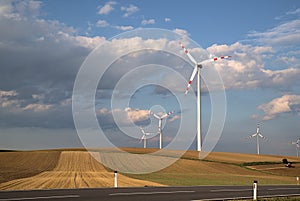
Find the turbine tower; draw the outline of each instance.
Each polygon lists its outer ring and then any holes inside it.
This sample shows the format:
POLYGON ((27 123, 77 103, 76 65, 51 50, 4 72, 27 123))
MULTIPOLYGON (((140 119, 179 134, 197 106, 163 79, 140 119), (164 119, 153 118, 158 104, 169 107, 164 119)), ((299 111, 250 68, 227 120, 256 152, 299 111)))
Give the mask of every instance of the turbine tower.
POLYGON ((218 61, 218 60, 230 58, 232 56, 228 56, 216 57, 206 60, 199 62, 197 62, 194 58, 184 46, 181 42, 180 44, 182 48, 189 58, 194 65, 195 66, 191 76, 188 83, 185 93, 186 94, 187 94, 189 89, 196 74, 197 72, 197 151, 202 151, 202 145, 201 126, 201 73, 200 69, 202 68, 204 64, 211 62, 218 61))
POLYGON ((290 142, 295 145, 296 145, 296 149, 297 157, 299 157, 299 153, 300 143, 300 138, 298 138, 296 142, 290 142))
POLYGON ((159 141, 159 149, 162 149, 162 120, 166 118, 175 112, 173 111, 166 113, 160 116, 159 115, 152 112, 151 112, 156 119, 158 119, 158 125, 159 141))
POLYGON ((257 145, 257 153, 259 156, 260 152, 259 138, 262 138, 264 140, 268 139, 262 135, 260 131, 260 125, 258 124, 257 126, 256 133, 253 134, 248 137, 249 139, 253 137, 256 137, 257 145))
POLYGON ((140 140, 141 141, 139 142, 144 141, 144 148, 147 148, 147 141, 146 143, 147 139, 147 136, 154 134, 157 134, 155 133, 145 132, 143 128, 141 126, 140 128, 143 134, 140 140))

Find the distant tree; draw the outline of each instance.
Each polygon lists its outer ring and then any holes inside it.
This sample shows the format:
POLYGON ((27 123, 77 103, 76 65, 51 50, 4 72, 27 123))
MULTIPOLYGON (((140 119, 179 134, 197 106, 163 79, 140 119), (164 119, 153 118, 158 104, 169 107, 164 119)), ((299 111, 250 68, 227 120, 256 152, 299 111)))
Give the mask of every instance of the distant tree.
POLYGON ((287 159, 285 158, 283 159, 282 160, 283 165, 284 164, 288 164, 289 163, 287 159))

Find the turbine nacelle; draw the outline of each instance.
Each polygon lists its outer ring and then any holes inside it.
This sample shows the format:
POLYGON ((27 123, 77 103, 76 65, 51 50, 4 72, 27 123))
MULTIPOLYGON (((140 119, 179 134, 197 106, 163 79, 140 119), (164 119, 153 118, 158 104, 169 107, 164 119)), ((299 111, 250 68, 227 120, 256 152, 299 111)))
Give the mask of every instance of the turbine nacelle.
POLYGON ((167 113, 165 113, 161 115, 155 114, 154 112, 150 111, 150 115, 151 113, 157 120, 158 118, 158 132, 160 140, 159 141, 159 148, 162 149, 162 123, 163 119, 168 118, 172 113, 173 115, 174 111, 171 111, 167 113))
POLYGON ((267 140, 267 138, 261 134, 260 129, 260 125, 258 124, 257 126, 256 133, 253 134, 248 137, 248 139, 250 139, 254 137, 256 137, 257 145, 257 153, 259 156, 260 152, 259 139, 260 138, 264 140, 267 140))

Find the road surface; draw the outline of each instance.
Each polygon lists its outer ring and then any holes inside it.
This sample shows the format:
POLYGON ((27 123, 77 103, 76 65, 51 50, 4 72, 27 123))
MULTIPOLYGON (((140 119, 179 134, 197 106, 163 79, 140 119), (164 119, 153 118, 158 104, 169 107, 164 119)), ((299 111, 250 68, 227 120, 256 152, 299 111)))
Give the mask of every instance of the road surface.
MULTIPOLYGON (((158 201, 162 200, 167 201, 176 201, 199 200, 224 200, 238 198, 251 198, 253 191, 252 186, 204 186, 182 187, 154 187, 132 188, 110 188, 76 189, 65 189, 43 190, 21 191, 0 191, 0 201, 18 201, 29 200, 62 201, 60 200, 69 201, 121 201, 158 201)), ((258 186, 258 197, 272 196, 300 196, 300 186, 292 185, 273 185, 271 186, 258 186)))

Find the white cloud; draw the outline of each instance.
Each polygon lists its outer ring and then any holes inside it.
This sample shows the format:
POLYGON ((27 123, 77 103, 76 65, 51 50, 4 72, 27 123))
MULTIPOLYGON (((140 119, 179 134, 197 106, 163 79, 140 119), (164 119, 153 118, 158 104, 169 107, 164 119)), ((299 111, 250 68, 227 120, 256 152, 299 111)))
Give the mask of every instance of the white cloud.
POLYGON ((289 21, 282 24, 265 32, 254 32, 247 35, 255 41, 261 43, 275 45, 295 45, 300 44, 300 36, 299 38, 300 32, 300 19, 296 19, 296 20, 289 21))
POLYGON ((259 104, 258 109, 263 111, 265 114, 263 118, 263 120, 269 120, 273 119, 283 113, 295 112, 299 114, 300 114, 299 110, 300 108, 300 95, 282 95, 284 96, 275 99, 265 104, 260 105, 259 104))
MULTIPOLYGON (((26 110, 32 110, 35 112, 39 112, 48 110, 53 106, 49 104, 36 103, 24 104, 26 103, 22 100, 17 98, 17 97, 19 94, 15 91, 6 91, 0 90, 0 106, 3 108, 11 109, 9 110, 15 112, 19 113, 26 110)), ((40 95, 34 94, 32 96, 33 99, 40 101, 44 99, 45 98, 44 95, 40 95)))
POLYGON ((99 7, 99 9, 98 14, 102 15, 106 15, 113 11, 114 9, 114 5, 118 4, 117 3, 113 1, 111 1, 107 2, 104 6, 99 7))
POLYGON ((132 30, 135 28, 132 26, 113 26, 113 28, 115 28, 119 30, 126 31, 132 30))
POLYGON ((185 36, 189 36, 190 35, 187 30, 176 28, 177 29, 173 30, 175 33, 185 36))
POLYGON ((175 115, 169 119, 168 122, 172 122, 177 120, 181 118, 181 116, 179 115, 175 115))
POLYGON ((76 42, 79 46, 87 48, 91 50, 95 48, 101 44, 103 42, 107 40, 103 37, 97 36, 93 37, 79 36, 75 36, 74 38, 76 42))
POLYGON ((98 20, 96 24, 97 27, 105 27, 109 26, 109 23, 105 20, 98 20))
POLYGON ((225 89, 249 89, 258 87, 283 88, 288 87, 299 84, 300 69, 292 67, 280 70, 266 69, 265 65, 265 59, 269 59, 276 60, 277 54, 271 46, 259 46, 245 45, 239 42, 231 45, 213 45, 207 49, 210 54, 214 56, 231 55, 232 59, 220 62, 213 63, 214 65, 221 75, 225 85, 225 89))
POLYGON ((131 4, 130 6, 129 4, 129 7, 122 6, 121 8, 122 9, 120 10, 125 12, 123 16, 126 17, 128 17, 139 10, 140 9, 136 6, 131 4))
POLYGON ((14 127, 24 127, 29 126, 58 128, 65 127, 71 128, 73 126, 71 108, 71 102, 67 101, 71 98, 73 86, 77 71, 89 52, 105 39, 101 37, 88 37, 78 35, 75 29, 57 21, 44 19, 40 13, 40 4, 33 1, 0 1, 0 33, 1 37, 0 50, 3 54, 0 54, 0 118, 1 126, 14 127))
POLYGON ((163 19, 166 21, 164 22, 171 22, 171 20, 172 19, 168 18, 163 19))
POLYGON ((292 10, 287 12, 286 14, 289 15, 296 15, 300 14, 300 8, 295 9, 297 10, 292 10))
POLYGON ((5 16, 10 15, 13 11, 13 7, 9 1, 1 1, 0 4, 0 16, 5 16))
POLYGON ((30 104, 23 108, 23 110, 33 110, 35 112, 40 112, 49 110, 53 105, 47 104, 33 103, 35 104, 30 104))
POLYGON ((0 90, 0 98, 4 97, 15 96, 17 95, 17 92, 15 91, 6 91, 0 90))
POLYGON ((99 118, 100 122, 105 122, 105 124, 114 124, 114 122, 122 123, 120 124, 123 125, 129 125, 132 123, 136 123, 148 120, 149 118, 149 110, 144 110, 131 108, 127 107, 129 108, 121 109, 117 108, 110 110, 109 110, 106 108, 102 108, 96 111, 96 113, 99 118), (113 117, 117 119, 114 120, 113 117))
POLYGON ((7 108, 13 105, 17 105, 18 104, 16 100, 15 99, 11 99, 11 97, 14 97, 18 95, 19 94, 15 91, 6 91, 0 90, 0 106, 4 108, 7 108))
POLYGON ((143 19, 145 20, 142 20, 141 24, 144 25, 155 24, 155 19, 151 19, 147 20, 143 19))

